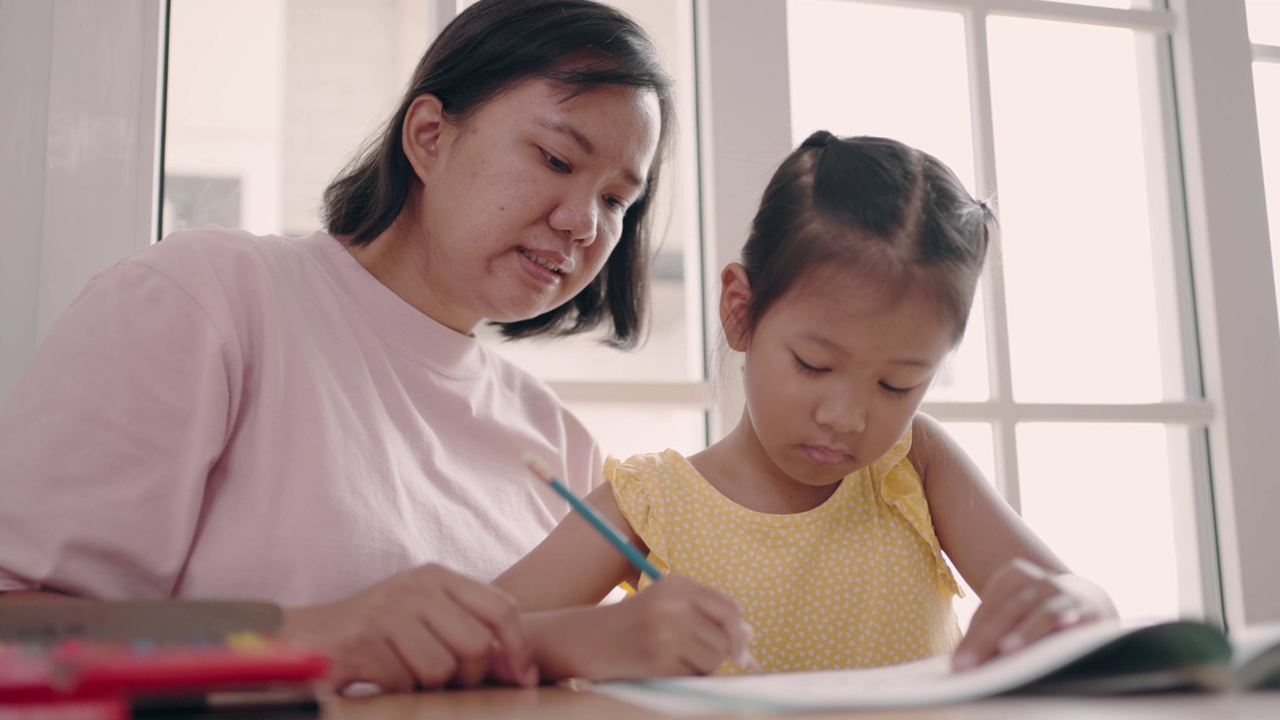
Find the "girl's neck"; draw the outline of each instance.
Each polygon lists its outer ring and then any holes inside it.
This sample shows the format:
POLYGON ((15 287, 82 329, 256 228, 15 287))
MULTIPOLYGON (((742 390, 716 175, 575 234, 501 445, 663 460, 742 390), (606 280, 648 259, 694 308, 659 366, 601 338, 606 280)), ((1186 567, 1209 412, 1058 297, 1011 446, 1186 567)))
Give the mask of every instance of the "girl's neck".
POLYGON ((731 433, 708 448, 690 457, 689 462, 719 492, 737 504, 757 512, 772 514, 794 514, 814 509, 830 498, 840 486, 839 482, 823 486, 807 485, 796 481, 781 471, 769 457, 760 443, 748 418, 744 418, 731 433))

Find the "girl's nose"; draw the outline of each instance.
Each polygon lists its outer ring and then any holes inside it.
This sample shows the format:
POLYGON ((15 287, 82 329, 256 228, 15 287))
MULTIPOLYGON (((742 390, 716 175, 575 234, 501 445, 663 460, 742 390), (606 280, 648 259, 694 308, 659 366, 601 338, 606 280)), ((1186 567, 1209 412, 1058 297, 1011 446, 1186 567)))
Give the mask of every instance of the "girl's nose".
POLYGON ((553 229, 566 233, 570 240, 587 246, 596 240, 599 226, 597 212, 588 204, 582 204, 574 202, 561 202, 552 212, 549 219, 549 223, 553 229))
POLYGON ((851 388, 833 389, 822 396, 815 411, 815 420, 820 424, 830 428, 838 433, 855 433, 864 431, 866 427, 867 403, 865 395, 851 388))

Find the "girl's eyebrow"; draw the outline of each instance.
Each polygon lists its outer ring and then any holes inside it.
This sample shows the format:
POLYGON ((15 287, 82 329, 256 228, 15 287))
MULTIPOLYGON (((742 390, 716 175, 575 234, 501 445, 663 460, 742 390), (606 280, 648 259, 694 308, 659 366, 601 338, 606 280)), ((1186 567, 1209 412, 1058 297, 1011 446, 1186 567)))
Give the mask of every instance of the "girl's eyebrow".
MULTIPOLYGON (((565 135, 575 142, 587 155, 595 155, 595 145, 587 136, 571 124, 554 117, 539 117, 534 120, 539 125, 554 132, 565 135)), ((622 171, 624 181, 635 189, 638 193, 644 189, 646 184, 634 171, 625 167, 622 171)))
MULTIPOLYGON (((845 355, 849 354, 848 349, 829 337, 813 331, 800 333, 801 338, 823 346, 831 350, 845 355)), ((926 359, 911 357, 893 358, 887 361, 890 364, 904 366, 918 367, 929 370, 935 366, 926 359)))

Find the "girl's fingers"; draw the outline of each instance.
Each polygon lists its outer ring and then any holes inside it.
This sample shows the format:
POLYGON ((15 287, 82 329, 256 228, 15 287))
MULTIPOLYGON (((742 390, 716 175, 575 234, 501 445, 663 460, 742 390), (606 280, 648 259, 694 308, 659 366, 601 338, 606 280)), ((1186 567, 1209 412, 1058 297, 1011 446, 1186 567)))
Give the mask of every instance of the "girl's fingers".
POLYGON ((732 599, 718 592, 699 586, 700 595, 696 606, 699 611, 719 627, 727 641, 727 645, 723 648, 722 657, 726 656, 745 669, 755 664, 748 648, 754 634, 743 619, 740 608, 732 599))
POLYGON ((1006 654, 1015 652, 1059 628, 1059 616, 1060 608, 1068 607, 1073 604, 1070 598, 1060 595, 1056 595, 1047 598, 1024 615, 1021 621, 997 640, 997 653, 1006 654))
POLYGON ((1025 617, 1023 621, 999 640, 998 649, 1001 654, 1012 653, 1056 631, 1081 624, 1087 619, 1076 598, 1070 595, 1058 593, 1047 598, 1025 617))
POLYGON ((679 658, 682 668, 676 668, 682 674, 708 674, 715 671, 729 655, 728 650, 729 640, 720 627, 696 622, 685 635, 688 639, 684 644, 685 650, 679 658))
POLYGON ((1000 652, 1000 644, 1007 635, 1022 623, 1044 599, 1056 592, 1048 572, 1026 561, 1016 559, 997 571, 982 595, 983 601, 972 618, 967 632, 953 655, 953 669, 964 670, 978 665, 1000 652))

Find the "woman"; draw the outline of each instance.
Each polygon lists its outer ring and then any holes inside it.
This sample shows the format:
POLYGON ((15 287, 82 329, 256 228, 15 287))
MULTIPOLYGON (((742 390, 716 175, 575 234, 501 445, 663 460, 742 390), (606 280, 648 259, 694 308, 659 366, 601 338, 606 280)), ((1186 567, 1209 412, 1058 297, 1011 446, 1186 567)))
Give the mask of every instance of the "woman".
POLYGON ((629 675, 708 671, 746 642, 736 604, 715 592, 675 577, 660 590, 610 608, 590 608, 521 617, 510 599, 485 583, 541 541, 566 508, 529 479, 519 460, 526 450, 559 459, 562 476, 583 493, 599 482, 600 454, 588 433, 543 384, 486 350, 471 333, 481 321, 499 322, 508 338, 571 334, 609 323, 615 345, 634 345, 642 317, 649 208, 670 123, 670 86, 644 33, 623 14, 588 0, 484 0, 461 14, 430 47, 380 141, 325 191, 327 230, 298 240, 211 229, 178 233, 95 277, 49 335, 0 418, 0 588, 6 597, 266 598, 285 605, 285 633, 325 645, 335 656, 334 682, 372 681, 387 689, 475 684, 487 678, 529 684, 541 677, 629 675))

